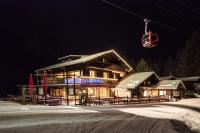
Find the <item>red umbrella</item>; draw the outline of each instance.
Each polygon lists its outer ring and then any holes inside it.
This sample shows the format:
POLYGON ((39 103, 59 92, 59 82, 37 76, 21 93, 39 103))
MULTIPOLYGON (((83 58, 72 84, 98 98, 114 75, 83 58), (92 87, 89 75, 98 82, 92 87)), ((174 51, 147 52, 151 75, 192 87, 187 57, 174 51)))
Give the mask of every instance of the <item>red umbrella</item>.
POLYGON ((29 79, 29 92, 30 96, 32 96, 33 86, 33 78, 32 74, 30 74, 29 79))

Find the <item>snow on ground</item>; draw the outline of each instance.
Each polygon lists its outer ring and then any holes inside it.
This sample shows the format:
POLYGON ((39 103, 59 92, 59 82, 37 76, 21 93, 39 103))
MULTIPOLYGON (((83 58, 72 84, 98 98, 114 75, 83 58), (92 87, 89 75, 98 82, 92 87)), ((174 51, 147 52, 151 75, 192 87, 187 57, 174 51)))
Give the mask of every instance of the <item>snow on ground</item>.
POLYGON ((200 97, 195 99, 187 99, 176 102, 157 103, 149 104, 140 104, 118 105, 88 106, 79 107, 71 106, 54 106, 32 105, 21 105, 14 103, 0 102, 0 133, 26 133, 28 132, 33 133, 37 132, 44 133, 52 133, 56 132, 61 133, 65 132, 69 133, 78 132, 84 133, 93 132, 115 132, 119 133, 124 132, 128 133, 131 132, 137 132, 168 133, 198 132, 200 132, 200 97))
POLYGON ((138 108, 125 108, 119 109, 120 111, 128 113, 137 114, 135 115, 150 117, 155 118, 159 118, 174 119, 182 121, 189 127, 193 130, 199 130, 200 132, 200 113, 199 111, 191 110, 193 109, 182 108, 174 106, 166 105, 156 105, 152 107, 138 108))

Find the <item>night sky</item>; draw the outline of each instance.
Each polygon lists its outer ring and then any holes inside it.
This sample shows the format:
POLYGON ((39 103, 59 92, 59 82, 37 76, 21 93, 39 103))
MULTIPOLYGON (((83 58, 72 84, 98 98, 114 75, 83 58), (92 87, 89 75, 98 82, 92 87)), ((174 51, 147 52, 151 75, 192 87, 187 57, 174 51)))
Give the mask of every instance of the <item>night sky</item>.
POLYGON ((1 68, 0 89, 16 90, 16 84, 28 84, 28 77, 35 69, 56 63, 57 63, 57 58, 70 54, 89 54, 110 49, 114 49, 127 60, 132 63, 142 57, 150 59, 163 61, 170 57, 174 58, 179 47, 184 47, 185 42, 193 31, 200 29, 200 17, 199 0, 113 0, 107 0, 113 3, 136 13, 142 16, 147 17, 155 21, 168 26, 177 30, 177 31, 152 23, 150 23, 149 28, 151 31, 156 32, 159 36, 160 41, 157 47, 150 49, 143 48, 141 44, 141 38, 144 32, 144 24, 143 20, 137 17, 105 3, 100 0, 17 0, 1 0, 0 5, 0 26, 1 40, 0 38, 1 50, 0 54, 1 60, 1 68))

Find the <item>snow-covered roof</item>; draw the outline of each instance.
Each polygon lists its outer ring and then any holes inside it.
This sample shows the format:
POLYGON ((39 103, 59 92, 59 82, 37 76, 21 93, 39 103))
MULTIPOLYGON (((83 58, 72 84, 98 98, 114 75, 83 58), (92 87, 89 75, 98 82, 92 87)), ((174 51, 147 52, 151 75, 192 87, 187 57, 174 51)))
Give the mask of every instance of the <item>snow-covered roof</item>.
POLYGON ((112 53, 118 57, 129 69, 130 72, 132 69, 132 68, 119 54, 114 50, 109 50, 107 51, 106 51, 90 55, 86 56, 82 56, 82 58, 66 62, 56 64, 49 66, 39 69, 35 70, 36 72, 43 71, 50 69, 59 68, 61 67, 74 65, 78 64, 85 63, 92 60, 105 55, 107 54, 111 54, 112 53))
POLYGON ((131 75, 120 82, 119 83, 115 88, 119 88, 130 89, 134 89, 144 82, 146 80, 153 75, 155 75, 155 76, 158 80, 158 77, 155 72, 137 72, 139 73, 135 73, 131 74, 131 75))
POLYGON ((185 89, 186 89, 182 81, 180 80, 161 80, 163 81, 159 81, 152 89, 178 89, 179 86, 180 88, 180 86, 184 88, 185 89))
POLYGON ((68 56, 64 56, 57 59, 60 60, 71 58, 76 57, 80 59, 81 58, 83 58, 89 55, 66 55, 68 56))

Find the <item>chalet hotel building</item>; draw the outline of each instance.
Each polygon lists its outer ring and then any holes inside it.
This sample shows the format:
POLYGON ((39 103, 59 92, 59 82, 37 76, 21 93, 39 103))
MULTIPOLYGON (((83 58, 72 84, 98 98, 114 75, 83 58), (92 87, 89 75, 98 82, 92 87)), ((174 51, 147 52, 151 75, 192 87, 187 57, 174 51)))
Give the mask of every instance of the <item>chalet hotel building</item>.
POLYGON ((59 58, 60 63, 59 63, 42 68, 35 70, 35 76, 37 77, 37 81, 38 95, 42 95, 44 94, 42 85, 44 72, 47 76, 48 86, 47 93, 48 95, 58 97, 66 97, 70 99, 74 99, 74 96, 78 97, 85 92, 88 96, 99 97, 107 97, 114 96, 114 92, 112 90, 120 80, 127 76, 127 75, 133 71, 132 67, 114 50, 106 51, 90 55, 70 55, 59 58))

